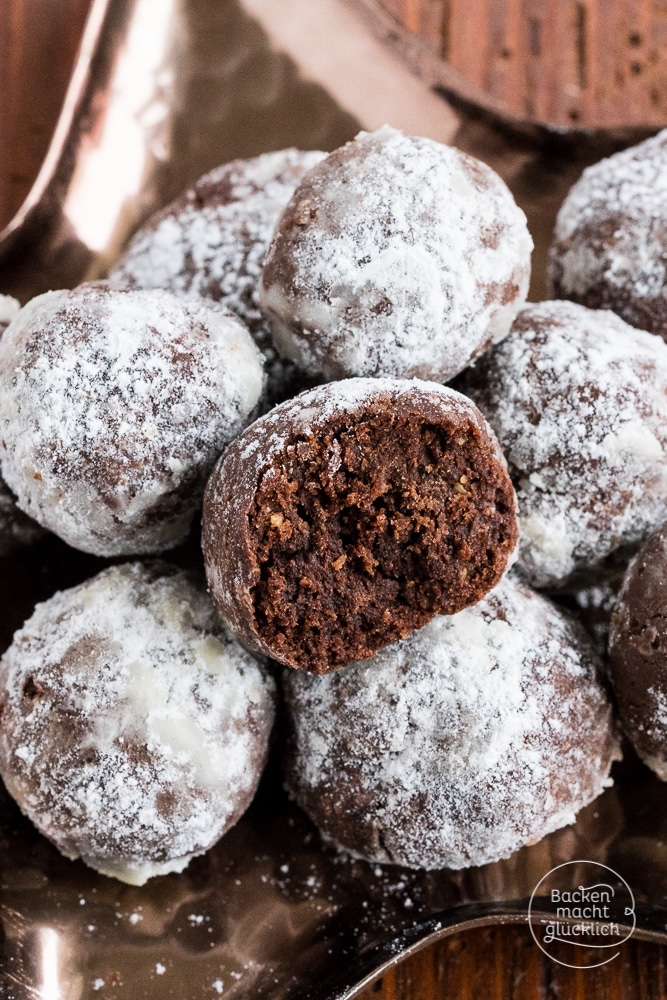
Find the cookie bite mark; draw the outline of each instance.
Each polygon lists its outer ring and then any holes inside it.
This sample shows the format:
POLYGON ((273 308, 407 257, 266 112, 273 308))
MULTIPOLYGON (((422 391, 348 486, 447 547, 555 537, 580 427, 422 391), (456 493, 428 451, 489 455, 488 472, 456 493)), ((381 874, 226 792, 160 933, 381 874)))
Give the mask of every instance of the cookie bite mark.
POLYGON ((481 415, 469 401, 443 386, 415 381, 354 379, 313 389, 267 415, 230 446, 213 473, 206 492, 203 523, 205 556, 210 589, 222 612, 243 640, 285 664, 321 673, 370 656, 381 647, 406 636, 439 613, 451 614, 475 602, 499 581, 517 541, 515 498, 500 452, 481 415))

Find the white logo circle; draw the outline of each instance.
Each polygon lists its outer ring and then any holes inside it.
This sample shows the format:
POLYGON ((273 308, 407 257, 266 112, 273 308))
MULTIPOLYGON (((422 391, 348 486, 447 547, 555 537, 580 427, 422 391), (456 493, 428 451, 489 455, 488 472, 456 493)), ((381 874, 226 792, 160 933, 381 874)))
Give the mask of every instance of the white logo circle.
POLYGON ((601 863, 584 860, 575 860, 557 866, 546 873, 533 890, 528 907, 528 922, 533 939, 543 953, 558 964, 574 969, 597 968, 614 960, 620 954, 619 947, 630 938, 636 926, 635 902, 631 887, 616 871, 601 863), (589 957, 592 949, 600 953, 601 960, 580 963, 563 961, 547 949, 554 943, 567 943, 575 949, 585 949, 589 957), (555 907, 556 915, 549 921, 545 922, 542 914, 538 920, 533 915, 535 897, 546 894, 550 904, 549 911, 555 907), (588 878, 581 877, 578 886, 572 887, 572 872, 567 870, 573 866, 579 866, 578 876, 585 874, 585 865, 590 869, 588 878), (602 958, 602 954, 610 949, 615 953, 602 958))

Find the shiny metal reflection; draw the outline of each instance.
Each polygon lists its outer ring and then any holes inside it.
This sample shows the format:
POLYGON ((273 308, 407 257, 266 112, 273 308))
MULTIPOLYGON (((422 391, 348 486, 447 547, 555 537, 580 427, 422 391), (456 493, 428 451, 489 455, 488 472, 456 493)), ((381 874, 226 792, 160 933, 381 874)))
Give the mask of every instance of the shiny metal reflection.
MULTIPOLYGON (((107 879, 63 858, 25 821, 3 791, 0 795, 0 995, 3 1000, 97 1000, 118 986, 133 1000, 189 999, 221 988, 227 998, 352 997, 389 964, 435 937, 481 923, 525 921, 527 899, 540 878, 554 865, 578 857, 604 861, 628 879, 638 900, 638 935, 667 941, 667 788, 635 762, 618 767, 617 783, 567 828, 497 864, 462 872, 418 873, 363 864, 322 849, 316 831, 282 793, 278 763, 274 761, 247 816, 219 845, 180 875, 160 878, 139 889, 107 879)), ((25 205, 0 237, 0 290, 26 299, 50 287, 67 287, 104 270, 136 223, 204 171, 228 159, 294 144, 307 148, 335 148, 387 108, 368 99, 369 73, 360 71, 358 109, 354 100, 354 65, 344 64, 345 88, 339 87, 335 74, 342 36, 336 33, 335 0, 326 0, 332 27, 320 36, 322 63, 313 60, 310 37, 284 23, 277 33, 274 6, 259 0, 94 0, 72 85, 44 167, 25 205)), ((434 110, 430 125, 419 117, 419 129, 450 139, 499 170, 526 211, 536 242, 534 296, 541 293, 540 277, 555 213, 568 187, 587 164, 645 135, 644 129, 562 132, 511 122, 493 108, 450 90, 451 81, 425 72, 421 103, 418 88, 409 99, 434 110), (433 104, 432 85, 440 89, 444 113, 433 104)), ((0 650, 38 601, 93 574, 101 563, 48 538, 27 553, 0 561, 0 650)), ((358 8, 370 11, 368 0, 345 4, 344 31, 358 8)), ((407 128, 411 104, 402 102, 400 113, 407 128)), ((294 12, 302 0, 289 0, 284 10, 294 12)), ((180 554, 185 563, 197 558, 186 549, 180 554)), ((358 20, 358 32, 369 31, 368 21, 358 20)))
POLYGON ((41 983, 39 988, 40 1000, 62 1000, 59 971, 59 934, 52 928, 46 927, 41 929, 39 936, 41 953, 41 983))
POLYGON ((261 25, 246 14, 235 0, 93 0, 75 70, 45 163, 23 207, 0 235, 0 289, 24 301, 49 288, 68 287, 104 273, 138 223, 205 171, 235 156, 249 156, 291 144, 331 149, 355 135, 360 123, 337 104, 320 84, 302 78, 289 57, 272 49, 261 25))
POLYGON ((116 54, 113 76, 109 83, 112 96, 95 129, 90 131, 75 163, 70 187, 62 204, 63 216, 70 225, 75 238, 96 254, 102 254, 113 245, 117 228, 123 224, 122 210, 140 194, 143 180, 170 154, 170 108, 173 103, 174 72, 168 58, 174 27, 174 11, 170 3, 141 0, 135 4, 124 42, 116 54))

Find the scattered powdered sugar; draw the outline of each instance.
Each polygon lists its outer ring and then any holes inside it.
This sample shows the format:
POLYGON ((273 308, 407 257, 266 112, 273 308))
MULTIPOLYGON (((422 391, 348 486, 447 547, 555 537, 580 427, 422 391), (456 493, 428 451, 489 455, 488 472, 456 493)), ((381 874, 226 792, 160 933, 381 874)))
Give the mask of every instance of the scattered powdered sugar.
POLYGON ((69 857, 79 857, 99 871, 137 885, 156 874, 182 870, 192 857, 208 849, 241 816, 252 797, 265 762, 274 713, 275 684, 258 662, 230 637, 202 588, 187 574, 158 563, 134 564, 109 568, 92 579, 39 605, 0 662, 0 769, 7 787, 31 821, 69 857))
POLYGON ((0 340, 0 415, 2 473, 23 510, 75 547, 101 555, 163 551, 184 539, 200 501, 207 475, 224 446, 243 429, 258 401, 262 387, 261 357, 245 328, 221 306, 196 299, 182 299, 163 291, 122 290, 101 282, 39 296, 25 307, 0 340))
POLYGON ((599 610, 611 613, 616 602, 618 594, 618 588, 611 583, 604 580, 595 585, 577 590, 574 594, 576 603, 582 610, 599 610))
POLYGON ((649 314, 662 313, 662 324, 657 317, 649 326, 656 332, 667 332, 667 129, 640 144, 622 151, 587 168, 569 193, 558 214, 548 270, 549 279, 557 294, 593 305, 592 296, 636 325, 648 327, 649 314))
POLYGON ((419 631, 368 660, 320 677, 289 670, 282 672, 293 738, 287 768, 287 787, 329 840, 371 861, 390 862, 419 868, 464 867, 492 862, 574 820, 575 813, 609 785, 609 763, 619 756, 610 705, 595 672, 598 660, 588 640, 574 623, 545 599, 508 577, 476 606, 449 617, 439 617, 419 631))
POLYGON ((597 582, 593 585, 577 588, 571 595, 577 610, 578 616, 591 636, 598 654, 604 659, 607 653, 612 613, 616 605, 622 580, 622 573, 618 570, 607 575, 603 572, 599 574, 597 582))
MULTIPOLYGON (((326 153, 289 148, 247 160, 235 160, 206 174, 192 187, 139 230, 110 274, 110 279, 140 288, 164 288, 180 294, 193 294, 219 301, 247 323, 266 359, 269 379, 277 382, 290 376, 290 367, 277 358, 270 333, 257 304, 257 287, 265 256, 278 219, 304 174, 324 158, 326 153)), ((279 392, 280 385, 269 385, 269 391, 279 392)))
POLYGON ((260 303, 271 321, 278 350, 310 372, 331 379, 355 375, 418 376, 446 381, 481 352, 504 337, 527 293, 532 245, 525 217, 502 180, 486 165, 454 149, 425 138, 409 137, 387 127, 375 133, 363 133, 313 168, 302 180, 280 221, 265 264, 260 287, 260 303))
POLYGON ((478 403, 496 433, 505 454, 518 495, 521 536, 519 565, 532 584, 541 587, 562 583, 576 571, 595 567, 621 546, 637 544, 667 516, 667 346, 659 338, 633 328, 609 311, 594 311, 563 300, 528 306, 521 311, 510 336, 464 375, 458 386, 478 403))

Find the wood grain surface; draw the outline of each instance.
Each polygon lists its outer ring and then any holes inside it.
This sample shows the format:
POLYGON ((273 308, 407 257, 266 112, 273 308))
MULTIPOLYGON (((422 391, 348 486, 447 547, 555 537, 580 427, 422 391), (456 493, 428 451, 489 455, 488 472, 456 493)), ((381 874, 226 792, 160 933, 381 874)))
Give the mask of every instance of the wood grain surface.
MULTIPOLYGON (((578 90, 569 104, 561 92, 564 78, 595 81, 600 67, 610 65, 629 44, 647 74, 634 87, 632 68, 628 62, 623 79, 633 85, 625 92, 622 119, 633 118, 643 109, 662 107, 664 86, 654 104, 651 87, 647 85, 649 47, 667 36, 667 2, 604 0, 584 5, 567 2, 545 3, 540 0, 465 0, 382 0, 407 26, 421 33, 466 71, 476 75, 502 96, 522 101, 525 112, 570 117, 575 107, 584 122, 592 112, 578 90), (578 64, 571 50, 568 67, 542 66, 540 53, 555 45, 559 24, 569 22, 578 6, 589 11, 592 25, 604 4, 623 25, 618 34, 608 29, 609 51, 595 63, 578 64), (543 27, 526 30, 525 11, 543 27), (629 41, 629 31, 637 31, 639 42, 629 41), (650 27, 651 12, 660 14, 650 27), (510 55, 501 55, 505 45, 510 55)), ((631 940, 623 945, 620 959, 600 969, 576 972, 545 959, 525 928, 499 927, 461 933, 421 952, 401 964, 365 993, 367 1000, 585 1000, 662 1000, 666 995, 667 948, 631 940)), ((87 0, 0 0, 0 65, 3 69, 0 100, 0 223, 6 221, 20 204, 38 170, 61 103, 87 8, 87 0)), ((598 106, 610 115, 613 102, 608 93, 598 106)))
MULTIPOLYGON (((623 945, 618 959, 598 969, 574 970, 548 960, 540 952, 527 929, 506 926, 470 931, 456 935, 411 957, 364 993, 364 1000, 662 1000, 666 995, 666 976, 667 948, 630 940, 623 945)), ((563 961, 571 961, 572 957, 563 950, 563 961)))
POLYGON ((667 122, 667 0, 376 0, 406 28, 422 36, 430 47, 475 84, 497 98, 522 117, 563 125, 604 125, 634 123, 660 125, 667 122))

